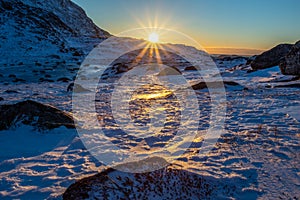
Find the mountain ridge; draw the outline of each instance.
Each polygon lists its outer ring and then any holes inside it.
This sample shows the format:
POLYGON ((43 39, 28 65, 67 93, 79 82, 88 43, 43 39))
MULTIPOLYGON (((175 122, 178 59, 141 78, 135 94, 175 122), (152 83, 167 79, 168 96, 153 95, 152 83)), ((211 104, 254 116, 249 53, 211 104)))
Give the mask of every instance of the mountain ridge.
POLYGON ((63 62, 68 61, 80 62, 84 56, 96 45, 111 35, 94 24, 92 20, 87 16, 84 10, 70 0, 52 0, 48 1, 34 0, 0 0, 0 29, 0 55, 2 58, 2 64, 8 66, 13 66, 17 64, 34 64, 38 62, 42 65, 46 65, 49 63, 63 62))

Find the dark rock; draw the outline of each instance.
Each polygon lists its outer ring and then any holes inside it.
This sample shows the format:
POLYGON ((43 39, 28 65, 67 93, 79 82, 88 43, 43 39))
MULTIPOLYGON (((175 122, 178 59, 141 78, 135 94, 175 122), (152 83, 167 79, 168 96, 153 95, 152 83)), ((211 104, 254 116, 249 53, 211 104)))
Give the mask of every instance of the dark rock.
POLYGON ((300 88, 300 83, 293 83, 291 84, 279 85, 273 86, 276 88, 300 88))
POLYGON ((54 107, 49 105, 45 105, 31 100, 27 100, 16 104, 10 105, 0 105, 0 130, 6 130, 12 127, 16 126, 20 123, 35 126, 40 129, 51 129, 56 128, 62 126, 69 128, 75 128, 74 123, 72 117, 68 114, 54 107))
POLYGON ((270 85, 266 85, 265 88, 272 88, 272 86, 270 85))
POLYGON ((68 82, 72 80, 66 77, 63 77, 56 80, 59 82, 68 82))
POLYGON ((254 61, 256 57, 256 55, 252 56, 247 59, 246 65, 250 65, 252 61, 254 61))
POLYGON ((38 66, 42 66, 42 64, 38 62, 35 62, 35 65, 38 66))
POLYGON ((54 59, 58 59, 62 58, 58 55, 52 54, 54 55, 50 55, 47 57, 54 59))
POLYGON ((184 69, 186 71, 190 71, 197 70, 196 67, 193 66, 189 66, 184 69))
POLYGON ((286 56, 282 62, 280 64, 280 68, 282 73, 288 75, 300 75, 300 41, 298 41, 291 49, 291 50, 286 56))
POLYGON ((268 68, 275 66, 280 64, 280 63, 289 52, 291 49, 293 45, 291 44, 280 44, 275 47, 257 56, 251 63, 251 65, 252 69, 256 70, 268 68))
POLYGON ((67 88, 67 92, 69 92, 73 91, 74 83, 70 83, 67 88))
POLYGON ((42 78, 40 78, 39 81, 42 82, 54 82, 54 80, 42 78))
POLYGON ((14 90, 6 90, 5 93, 12 94, 20 93, 18 91, 14 90))
POLYGON ((129 66, 125 64, 121 63, 115 63, 112 68, 113 69, 117 70, 116 71, 116 74, 118 74, 129 71, 131 68, 129 68, 129 66))
POLYGON ((199 90, 207 88, 207 86, 205 82, 200 82, 196 84, 191 87, 195 90, 199 90))
POLYGON ((16 78, 12 81, 15 82, 24 82, 22 83, 26 82, 26 80, 18 78, 16 78))
POLYGON ((11 74, 7 77, 12 78, 16 78, 16 76, 17 75, 11 74))
POLYGON ((237 83, 232 81, 224 81, 224 84, 232 86, 238 86, 241 85, 237 83))
POLYGON ((196 84, 192 85, 192 88, 195 90, 199 90, 204 89, 209 87, 207 86, 208 84, 210 88, 219 88, 225 86, 225 87, 228 86, 239 86, 243 88, 245 91, 246 87, 240 85, 240 84, 233 81, 224 81, 222 82, 200 82, 196 84))
POLYGON ((3 9, 11 11, 13 8, 12 4, 10 4, 7 2, 1 1, 1 2, 3 9))
POLYGON ((76 51, 71 55, 76 56, 82 56, 84 54, 77 52, 79 51, 76 51))

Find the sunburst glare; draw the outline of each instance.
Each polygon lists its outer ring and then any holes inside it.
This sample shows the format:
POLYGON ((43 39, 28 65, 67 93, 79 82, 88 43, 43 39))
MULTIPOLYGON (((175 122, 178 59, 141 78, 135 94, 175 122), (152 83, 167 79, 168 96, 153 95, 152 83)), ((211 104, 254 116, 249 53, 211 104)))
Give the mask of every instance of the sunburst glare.
POLYGON ((148 41, 153 42, 151 43, 155 43, 159 42, 159 35, 157 33, 153 32, 149 34, 148 41))

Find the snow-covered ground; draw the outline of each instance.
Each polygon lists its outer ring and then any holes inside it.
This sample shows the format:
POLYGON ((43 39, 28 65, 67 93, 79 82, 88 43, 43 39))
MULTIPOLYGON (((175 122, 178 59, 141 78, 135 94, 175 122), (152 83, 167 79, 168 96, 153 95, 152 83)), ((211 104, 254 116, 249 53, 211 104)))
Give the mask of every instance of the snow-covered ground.
MULTIPOLYGON (((236 86, 226 86, 227 112, 224 132, 211 152, 206 157, 200 157, 197 153, 201 138, 195 138, 192 146, 175 163, 181 168, 204 177, 207 181, 211 180, 216 185, 213 194, 235 199, 299 199, 300 195, 300 118, 299 114, 300 106, 300 89, 296 87, 286 87, 276 88, 277 85, 300 83, 300 81, 280 82, 294 78, 282 75, 278 67, 271 68, 249 73, 249 68, 245 65, 246 59, 217 62, 224 80, 235 81, 248 89, 244 89, 236 86), (235 188, 226 190, 223 185, 228 185, 235 188), (231 68, 238 65, 239 67, 231 68)), ((66 188, 80 178, 95 174, 106 168, 89 153, 81 142, 75 129, 67 129, 63 127, 48 131, 41 132, 30 126, 21 125, 14 128, 0 132, 0 199, 60 199, 66 188)), ((70 82, 40 82, 36 80, 41 77, 56 79, 62 75, 72 80, 75 75, 75 71, 69 70, 65 73, 53 70, 39 72, 38 66, 34 66, 29 70, 36 70, 36 75, 29 78, 24 76, 25 82, 13 82, 15 76, 20 77, 25 74, 19 68, 8 70, 1 69, 0 95, 3 99, 0 104, 10 104, 29 99, 53 105, 62 110, 70 112, 72 93, 66 90, 70 82)), ((200 131, 206 129, 209 123, 210 101, 208 91, 204 89, 195 91, 200 104, 201 117, 200 122, 200 131)), ((146 152, 158 147, 154 143, 138 147, 146 152)), ((127 141, 128 148, 135 147, 135 141, 127 141)), ((116 137, 117 140, 123 140, 116 137)))

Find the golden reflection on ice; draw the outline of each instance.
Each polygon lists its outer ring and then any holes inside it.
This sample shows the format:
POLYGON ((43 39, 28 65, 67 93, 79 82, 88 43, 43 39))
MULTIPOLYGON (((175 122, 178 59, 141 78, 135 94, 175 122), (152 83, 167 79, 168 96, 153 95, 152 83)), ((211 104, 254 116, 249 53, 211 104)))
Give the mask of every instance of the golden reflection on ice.
POLYGON ((143 100, 148 100, 152 99, 165 98, 170 97, 168 96, 172 95, 172 92, 167 90, 162 90, 164 91, 159 91, 148 94, 135 94, 132 96, 132 100, 140 99, 143 100))

